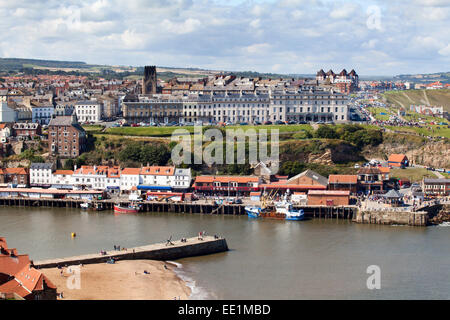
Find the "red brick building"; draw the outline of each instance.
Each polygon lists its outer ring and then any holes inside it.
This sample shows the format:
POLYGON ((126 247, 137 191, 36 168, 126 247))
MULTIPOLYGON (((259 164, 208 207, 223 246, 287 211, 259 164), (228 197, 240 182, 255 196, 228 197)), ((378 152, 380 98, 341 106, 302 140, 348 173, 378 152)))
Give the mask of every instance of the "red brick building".
POLYGON ((29 172, 28 168, 0 168, 0 183, 3 184, 14 184, 28 186, 29 184, 29 172))
POLYGON ((320 190, 310 190, 308 193, 308 205, 333 206, 344 206, 349 205, 350 191, 342 191, 320 190))
POLYGON ((85 131, 78 122, 75 114, 71 116, 57 116, 50 121, 49 125, 48 136, 49 150, 50 154, 59 156, 63 158, 72 158, 77 157, 86 150, 86 144, 87 140, 85 131))
POLYGON ((23 137, 29 139, 29 138, 33 139, 36 136, 40 136, 42 133, 41 129, 41 125, 38 123, 14 123, 13 128, 13 135, 19 137, 23 137))
POLYGON ((358 177, 357 175, 330 175, 329 178, 329 190, 348 191, 352 193, 356 193, 357 191, 358 177))

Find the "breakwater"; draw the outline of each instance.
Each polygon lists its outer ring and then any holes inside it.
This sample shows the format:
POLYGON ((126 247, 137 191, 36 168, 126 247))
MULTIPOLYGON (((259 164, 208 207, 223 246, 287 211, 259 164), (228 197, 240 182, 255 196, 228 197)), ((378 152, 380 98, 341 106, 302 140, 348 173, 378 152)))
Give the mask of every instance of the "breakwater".
POLYGON ((211 254, 228 251, 228 246, 225 238, 203 237, 203 241, 196 238, 192 238, 186 239, 186 242, 177 241, 173 241, 166 243, 161 243, 137 247, 119 251, 114 250, 106 252, 106 254, 90 254, 71 257, 38 261, 32 262, 36 268, 52 268, 60 266, 65 266, 85 264, 89 264, 104 263, 112 259, 116 260, 155 260, 164 261, 211 254))
POLYGON ((358 211, 353 221, 357 223, 370 224, 398 225, 419 226, 427 226, 429 217, 427 212, 423 211, 419 212, 405 211, 385 210, 379 211, 358 211))

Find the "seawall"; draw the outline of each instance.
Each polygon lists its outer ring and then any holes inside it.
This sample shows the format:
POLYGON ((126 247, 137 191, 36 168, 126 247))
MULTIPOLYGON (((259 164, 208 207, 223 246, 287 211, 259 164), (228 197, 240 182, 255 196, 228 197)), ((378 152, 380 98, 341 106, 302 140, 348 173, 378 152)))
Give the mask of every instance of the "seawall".
POLYGON ((353 221, 357 223, 370 224, 398 225, 419 226, 428 226, 428 213, 424 211, 419 212, 399 211, 389 210, 387 211, 358 211, 353 221))
POLYGON ((36 268, 52 268, 60 266, 66 266, 84 264, 89 264, 104 263, 112 258, 115 260, 157 260, 164 261, 211 254, 228 251, 226 239, 222 238, 217 239, 213 237, 204 237, 202 241, 197 238, 189 238, 186 242, 176 241, 172 241, 171 244, 161 243, 127 249, 120 251, 108 251, 106 255, 99 254, 90 254, 58 259, 53 259, 41 261, 36 261, 33 263, 36 268))

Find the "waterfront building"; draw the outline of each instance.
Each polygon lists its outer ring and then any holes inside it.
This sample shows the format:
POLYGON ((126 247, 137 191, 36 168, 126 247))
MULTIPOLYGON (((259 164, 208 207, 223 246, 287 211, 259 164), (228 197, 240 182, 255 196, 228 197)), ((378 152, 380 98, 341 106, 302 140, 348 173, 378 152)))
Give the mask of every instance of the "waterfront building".
POLYGON ((16 185, 27 187, 29 184, 29 173, 28 168, 1 168, 0 171, 0 184, 7 185, 11 184, 16 185))
POLYGON ((128 193, 133 189, 131 188, 136 187, 141 184, 140 183, 140 176, 141 168, 125 168, 121 170, 120 183, 120 189, 121 193, 128 193))
POLYGON ((52 184, 52 188, 61 189, 68 189, 70 190, 74 188, 73 177, 74 171, 70 170, 57 170, 52 173, 51 180, 52 184))
POLYGON ((423 179, 422 184, 422 191, 428 196, 446 196, 450 195, 450 179, 423 179))
POLYGON ((357 175, 330 175, 328 181, 329 186, 329 190, 340 191, 349 191, 352 193, 356 193, 357 191, 358 177, 357 175))
POLYGON ((55 168, 55 165, 52 163, 32 163, 30 166, 30 176, 29 178, 31 187, 50 187, 52 184, 52 175, 55 168))
POLYGON ((375 167, 365 167, 358 170, 358 189, 365 192, 379 191, 383 191, 385 189, 384 186, 385 183, 389 178, 386 179, 386 173, 383 174, 380 169, 381 168, 375 167))
POLYGON ((193 186, 196 192, 201 193, 212 195, 234 196, 235 195, 245 196, 249 196, 251 192, 255 192, 259 190, 260 178, 255 176, 197 176, 193 186))
POLYGON ((86 133, 85 131, 78 122, 75 113, 71 116, 57 116, 52 119, 49 124, 48 136, 49 150, 50 154, 59 156, 63 158, 72 158, 77 157, 86 150, 86 133))
POLYGON ((268 191, 272 190, 276 190, 279 192, 284 193, 288 190, 291 192, 306 192, 309 190, 326 190, 328 185, 328 179, 317 173, 309 169, 289 179, 285 178, 280 178, 275 181, 271 181, 270 183, 260 185, 260 188, 268 191))
POLYGON ((97 101, 89 100, 87 101, 82 101, 75 103, 74 107, 76 116, 80 123, 96 123, 101 121, 103 112, 103 104, 97 101))
POLYGON ((346 191, 338 190, 340 191, 332 190, 309 190, 307 197, 307 201, 308 205, 313 206, 345 206, 349 205, 350 191, 346 191))

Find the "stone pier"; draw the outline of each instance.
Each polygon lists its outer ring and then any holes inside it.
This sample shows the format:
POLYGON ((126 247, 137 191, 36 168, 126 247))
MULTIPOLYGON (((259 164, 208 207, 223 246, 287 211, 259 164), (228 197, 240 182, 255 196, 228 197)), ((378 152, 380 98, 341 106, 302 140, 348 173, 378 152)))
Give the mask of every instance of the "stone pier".
POLYGON ((227 243, 225 239, 208 236, 200 240, 197 238, 189 238, 186 242, 176 241, 172 241, 171 244, 165 243, 161 243, 127 249, 120 251, 109 250, 106 255, 99 254, 90 254, 72 257, 57 259, 53 259, 41 261, 35 261, 33 265, 37 268, 52 268, 60 266, 65 266, 85 264, 91 264, 104 263, 112 259, 117 260, 158 260, 162 261, 169 260, 174 260, 189 257, 211 254, 228 251, 227 243))

